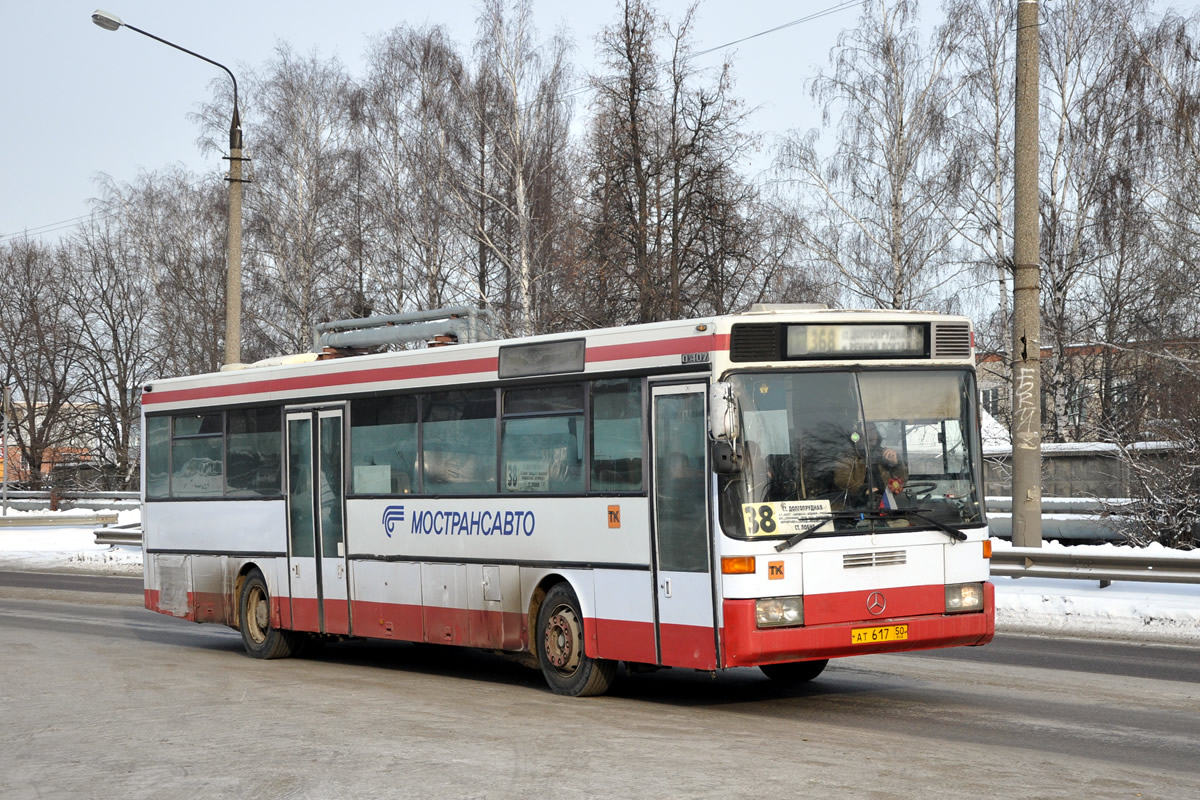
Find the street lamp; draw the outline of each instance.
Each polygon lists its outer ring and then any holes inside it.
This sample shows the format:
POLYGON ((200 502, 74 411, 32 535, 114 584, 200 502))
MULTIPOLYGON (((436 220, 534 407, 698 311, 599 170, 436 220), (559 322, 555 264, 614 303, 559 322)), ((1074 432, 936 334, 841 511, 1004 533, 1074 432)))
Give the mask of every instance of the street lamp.
POLYGON ((237 80, 229 69, 220 63, 124 22, 118 16, 98 9, 92 14, 92 21, 104 30, 115 31, 123 26, 221 68, 227 73, 233 82, 234 104, 230 131, 228 229, 226 292, 225 348, 225 363, 234 364, 240 362, 241 316, 241 212, 242 190, 242 139, 238 106, 237 80))

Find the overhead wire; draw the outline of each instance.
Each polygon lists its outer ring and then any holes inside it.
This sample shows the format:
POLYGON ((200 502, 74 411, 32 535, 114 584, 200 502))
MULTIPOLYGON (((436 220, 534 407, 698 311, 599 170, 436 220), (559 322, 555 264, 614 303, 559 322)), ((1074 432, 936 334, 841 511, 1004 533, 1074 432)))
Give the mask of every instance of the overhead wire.
MULTIPOLYGON (((703 50, 690 53, 683 59, 685 62, 699 57, 723 50, 736 45, 798 25, 809 22, 858 6, 864 5, 868 0, 844 0, 844 1, 797 19, 718 45, 703 50)), ((571 97, 584 93, 594 87, 586 83, 564 92, 564 97, 571 97)))
POLYGON ((73 227, 81 221, 97 216, 96 214, 85 214, 79 216, 14 232, 0 234, 0 243, 29 236, 40 236, 73 227))

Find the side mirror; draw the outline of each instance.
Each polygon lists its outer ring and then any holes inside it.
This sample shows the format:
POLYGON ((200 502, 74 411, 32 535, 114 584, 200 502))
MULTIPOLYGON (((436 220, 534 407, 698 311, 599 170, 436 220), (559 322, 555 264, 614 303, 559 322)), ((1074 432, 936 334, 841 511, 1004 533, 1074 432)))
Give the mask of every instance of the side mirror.
POLYGON ((716 441, 732 442, 738 438, 740 431, 740 415, 732 384, 724 382, 718 382, 711 385, 709 391, 709 432, 712 439, 716 441))

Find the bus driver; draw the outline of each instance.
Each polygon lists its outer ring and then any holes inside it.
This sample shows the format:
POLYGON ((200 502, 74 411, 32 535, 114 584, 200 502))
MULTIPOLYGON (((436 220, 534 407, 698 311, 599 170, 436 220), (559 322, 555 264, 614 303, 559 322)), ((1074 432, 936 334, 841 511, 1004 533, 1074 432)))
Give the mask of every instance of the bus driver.
POLYGON ((901 463, 899 454, 894 448, 881 446, 880 435, 874 422, 864 425, 865 442, 860 442, 857 432, 850 437, 854 443, 848 452, 839 457, 834 470, 834 482, 841 489, 861 501, 874 501, 877 497, 881 503, 888 497, 891 501, 884 507, 895 507, 894 496, 902 490, 909 474, 906 466, 901 463))

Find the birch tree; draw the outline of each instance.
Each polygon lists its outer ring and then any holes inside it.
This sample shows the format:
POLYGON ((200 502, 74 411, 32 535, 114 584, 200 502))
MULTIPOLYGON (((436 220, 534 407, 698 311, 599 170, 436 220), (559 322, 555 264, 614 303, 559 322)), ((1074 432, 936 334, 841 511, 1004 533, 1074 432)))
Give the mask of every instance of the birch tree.
POLYGON ((801 226, 802 242, 814 261, 832 266, 839 276, 847 300, 883 308, 911 308, 937 301, 937 293, 960 274, 960 261, 954 249, 965 222, 959 199, 966 168, 966 150, 953 138, 950 114, 964 86, 964 79, 951 69, 962 34, 956 26, 941 26, 927 45, 921 41, 916 1, 866 2, 858 25, 843 31, 831 53, 832 72, 820 74, 811 84, 812 99, 823 104, 825 124, 840 116, 833 153, 823 157, 818 132, 794 133, 786 139, 777 160, 784 176, 796 181, 806 200, 801 226))

